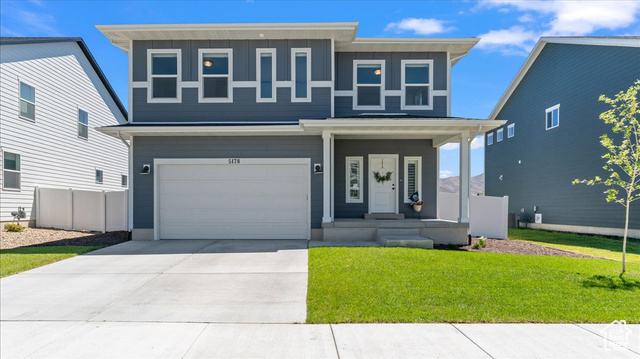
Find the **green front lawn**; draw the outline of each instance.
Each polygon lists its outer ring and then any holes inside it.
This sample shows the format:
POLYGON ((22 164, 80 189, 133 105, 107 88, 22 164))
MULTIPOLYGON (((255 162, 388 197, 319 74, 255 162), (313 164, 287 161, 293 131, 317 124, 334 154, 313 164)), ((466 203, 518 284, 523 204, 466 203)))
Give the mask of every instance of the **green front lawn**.
MULTIPOLYGON (((520 240, 550 247, 574 252, 618 261, 622 261, 622 240, 603 237, 560 232, 556 232, 528 229, 509 229, 509 240, 520 240)), ((640 263, 640 241, 636 240, 628 239, 627 244, 627 262, 631 262, 640 263)))
POLYGON ((40 247, 25 247, 0 250, 0 277, 4 277, 61 260, 101 248, 103 246, 44 246, 40 247))
POLYGON ((630 262, 628 272, 621 280, 619 276, 620 264, 614 261, 560 257, 399 248, 335 248, 310 248, 309 253, 309 281, 307 303, 309 323, 432 322, 538 322, 551 323, 574 322, 591 322, 608 323, 616 319, 625 319, 629 322, 640 323, 640 308, 637 304, 640 293, 640 264, 630 262))

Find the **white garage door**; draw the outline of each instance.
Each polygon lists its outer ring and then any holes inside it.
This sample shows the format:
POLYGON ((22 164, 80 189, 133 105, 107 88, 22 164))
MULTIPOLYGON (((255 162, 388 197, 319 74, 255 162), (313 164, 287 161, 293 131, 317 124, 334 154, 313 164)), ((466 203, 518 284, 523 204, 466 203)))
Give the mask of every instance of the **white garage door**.
POLYGON ((310 226, 309 219, 309 188, 310 172, 308 163, 301 164, 299 160, 237 160, 241 164, 229 164, 232 160, 211 160, 189 161, 190 164, 177 164, 175 160, 164 160, 170 163, 162 164, 156 163, 157 174, 156 181, 157 219, 159 227, 158 239, 308 239, 310 226))

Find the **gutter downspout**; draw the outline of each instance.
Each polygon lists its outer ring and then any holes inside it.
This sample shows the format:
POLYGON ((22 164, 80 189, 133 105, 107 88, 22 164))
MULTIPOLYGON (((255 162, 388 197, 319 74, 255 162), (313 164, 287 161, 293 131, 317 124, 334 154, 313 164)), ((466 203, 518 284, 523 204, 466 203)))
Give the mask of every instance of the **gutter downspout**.
POLYGON ((117 129, 116 133, 117 137, 124 143, 127 148, 130 148, 130 144, 126 142, 126 141, 122 136, 119 129, 118 131, 117 129))

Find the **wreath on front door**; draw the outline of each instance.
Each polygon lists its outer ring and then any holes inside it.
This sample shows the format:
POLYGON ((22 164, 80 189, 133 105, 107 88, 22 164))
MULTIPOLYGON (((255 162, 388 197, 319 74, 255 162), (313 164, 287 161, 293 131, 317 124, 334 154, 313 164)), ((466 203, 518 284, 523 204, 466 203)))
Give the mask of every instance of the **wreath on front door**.
POLYGON ((393 172, 391 171, 387 171, 384 167, 384 159, 382 159, 382 164, 381 168, 377 171, 373 171, 374 179, 375 179, 377 183, 383 183, 390 180, 393 172), (385 173, 384 175, 381 173, 385 173))

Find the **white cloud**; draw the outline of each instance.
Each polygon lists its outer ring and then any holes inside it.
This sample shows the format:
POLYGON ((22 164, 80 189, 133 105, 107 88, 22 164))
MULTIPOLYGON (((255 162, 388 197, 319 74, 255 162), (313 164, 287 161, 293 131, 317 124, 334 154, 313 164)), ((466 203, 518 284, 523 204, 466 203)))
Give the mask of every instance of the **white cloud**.
POLYGON ((18 13, 17 19, 24 25, 28 28, 37 33, 41 34, 45 34, 47 36, 60 36, 59 32, 54 26, 55 22, 55 18, 51 15, 43 13, 39 13, 22 10, 18 13))
POLYGON ((448 170, 440 170, 439 175, 440 178, 448 178, 454 176, 454 173, 452 171, 448 170))
POLYGON ((526 23, 533 22, 534 20, 533 16, 530 14, 527 14, 520 16, 518 19, 519 22, 526 23))
POLYGON ((506 55, 520 54, 525 55, 532 49, 539 36, 535 32, 527 30, 520 26, 514 26, 508 29, 496 30, 492 30, 484 34, 478 35, 481 39, 477 46, 478 48, 487 50, 488 51, 499 51, 506 55))
MULTIPOLYGON (((476 136, 472 142, 471 141, 470 149, 473 150, 484 148, 484 136, 476 136)), ((458 150, 459 148, 459 143, 455 142, 457 143, 448 143, 440 147, 440 150, 458 150)))
POLYGON ((411 31, 415 34, 420 35, 428 35, 446 32, 455 29, 452 27, 446 27, 444 21, 431 18, 430 19, 420 18, 407 18, 397 22, 390 23, 386 26, 385 31, 394 31, 398 33, 409 31, 411 31))

